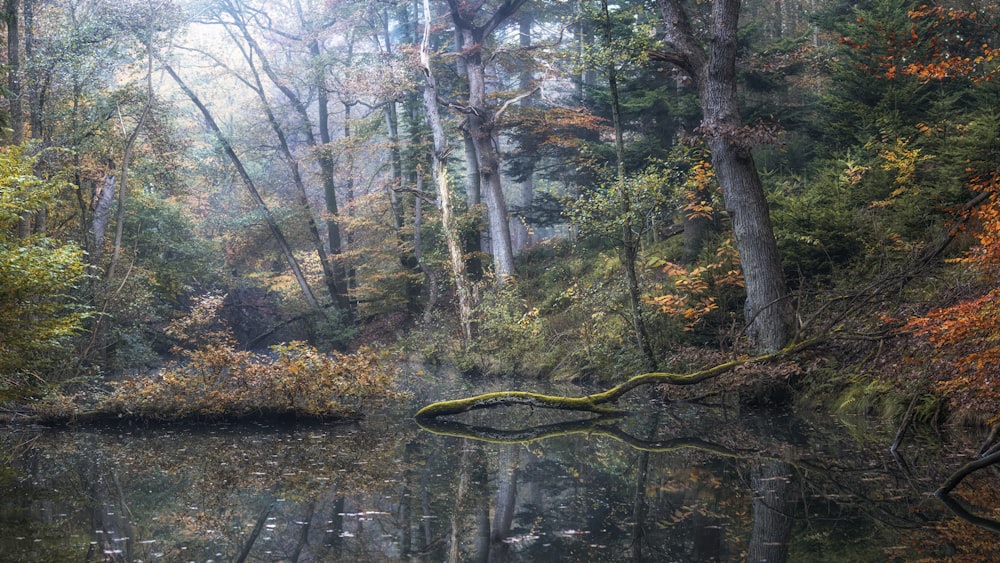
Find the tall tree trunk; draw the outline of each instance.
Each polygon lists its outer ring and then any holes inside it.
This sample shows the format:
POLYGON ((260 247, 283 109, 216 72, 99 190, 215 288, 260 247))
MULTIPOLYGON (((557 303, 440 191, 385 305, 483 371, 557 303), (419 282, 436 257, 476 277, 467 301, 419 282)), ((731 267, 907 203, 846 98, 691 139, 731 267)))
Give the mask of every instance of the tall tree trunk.
POLYGON ((184 82, 171 66, 162 61, 163 67, 200 111, 207 125, 216 138, 224 152, 236 169, 249 194, 254 201, 271 232, 302 291, 306 303, 315 311, 325 317, 325 312, 317 300, 292 250, 269 207, 267 206, 235 151, 217 124, 212 114, 195 93, 184 82))
POLYGON ((460 322, 463 333, 463 343, 467 348, 472 342, 472 324, 471 291, 465 274, 464 259, 453 214, 446 160, 449 149, 447 140, 438 109, 436 81, 431 69, 429 47, 431 14, 429 0, 423 0, 425 24, 424 35, 420 51, 421 63, 425 81, 424 96, 424 106, 428 123, 431 128, 434 141, 434 176, 442 217, 442 227, 451 260, 453 280, 455 284, 459 307, 460 322))
MULTIPOLYGON (((261 103, 268 122, 277 139, 280 153, 291 173, 297 202, 305 218, 309 234, 319 260, 326 287, 331 299, 341 312, 350 317, 349 305, 341 288, 320 234, 318 225, 313 215, 298 160, 293 153, 283 126, 278 121, 266 92, 258 68, 259 64, 268 76, 277 79, 268 59, 252 35, 242 15, 233 4, 227 3, 223 5, 231 17, 233 22, 249 49, 240 49, 254 82, 246 81, 247 86, 256 94, 261 103)), ((233 35, 234 42, 239 40, 233 35)))
MULTIPOLYGON (((7 54, 7 67, 8 78, 6 95, 8 102, 11 133, 10 144, 17 145, 23 144, 25 139, 24 135, 25 131, 22 98, 20 52, 20 37, 19 0, 5 0, 4 9, 4 19, 6 24, 7 54)), ((27 238, 32 232, 32 214, 26 212, 20 219, 17 226, 16 233, 19 238, 27 238)))
MULTIPOLYGON (((349 322, 354 318, 348 293, 345 268, 338 258, 342 253, 341 236, 337 219, 339 214, 334 179, 335 170, 334 161, 328 147, 330 143, 328 97, 323 66, 318 64, 313 70, 312 83, 316 86, 319 139, 317 140, 312 116, 306 104, 295 91, 275 72, 266 55, 249 33, 246 33, 247 40, 260 62, 260 67, 271 82, 286 97, 299 119, 306 144, 316 155, 323 184, 328 233, 329 251, 327 255, 330 269, 333 273, 333 284, 336 289, 334 299, 337 306, 349 322)), ((295 2, 296 16, 307 30, 307 48, 316 63, 320 60, 322 49, 314 31, 308 28, 305 15, 299 2, 295 2)), ((225 9, 232 14, 240 14, 242 6, 229 0, 223 0, 225 9)), ((245 25, 238 16, 234 15, 234 23, 245 25)))
POLYGON ((503 562, 509 559, 510 544, 506 541, 510 535, 514 517, 518 492, 517 477, 520 464, 520 446, 507 444, 503 446, 499 454, 496 485, 497 489, 495 509, 490 536, 490 562, 503 562))
POLYGON ((487 209, 494 268, 498 283, 502 284, 505 279, 514 275, 514 267, 508 213, 502 188, 499 153, 497 149, 496 128, 497 114, 486 104, 486 74, 483 53, 486 38, 503 22, 514 15, 526 0, 504 0, 486 20, 482 25, 476 25, 474 21, 481 4, 469 5, 456 0, 448 0, 449 10, 457 32, 460 36, 463 48, 459 55, 464 61, 469 90, 467 104, 461 109, 467 116, 467 126, 475 149, 482 193, 487 209), (473 13, 466 12, 471 8, 473 13))
MULTIPOLYGON (((482 204, 482 181, 476 154, 476 148, 467 121, 459 128, 462 133, 464 154, 466 203, 469 210, 475 210, 477 214, 482 204)), ((480 231, 479 222, 475 222, 476 228, 466 230, 461 236, 466 257, 466 268, 470 279, 478 281, 482 279, 483 273, 483 262, 482 258, 484 249, 490 252, 490 236, 488 231, 480 231)), ((455 59, 458 76, 460 80, 465 80, 467 85, 468 67, 466 58, 460 56, 455 59)), ((465 48, 464 38, 460 30, 456 30, 455 35, 456 52, 461 53, 465 48)))
MULTIPOLYGON (((27 80, 30 136, 35 139, 42 140, 43 144, 48 144, 42 125, 42 89, 39 84, 40 78, 36 76, 27 80)), ((34 11, 34 0, 22 0, 23 6, 23 23, 25 64, 30 74, 35 66, 34 11)))
POLYGON ((16 145, 24 143, 25 138, 25 128, 22 98, 20 51, 20 33, 21 29, 19 16, 20 0, 5 0, 5 12, 4 17, 7 29, 7 63, 8 81, 6 94, 8 99, 11 134, 11 143, 16 145))
MULTIPOLYGON (((343 307, 350 317, 354 315, 348 296, 348 278, 346 268, 342 260, 343 245, 339 219, 340 214, 336 191, 334 158, 331 153, 330 144, 332 140, 329 125, 329 100, 322 68, 316 71, 315 83, 317 88, 319 145, 317 154, 321 172, 327 216, 328 241, 334 269, 338 283, 338 304, 343 307)), ((310 51, 317 60, 321 55, 318 40, 313 40, 310 44, 310 51)))
POLYGON ((703 114, 703 128, 706 132, 714 169, 718 175, 727 211, 731 219, 747 291, 746 312, 750 338, 758 352, 772 352, 781 349, 790 339, 793 316, 770 218, 767 200, 749 146, 738 137, 743 122, 739 114, 736 77, 737 25, 741 2, 737 0, 727 0, 713 5, 711 51, 704 78, 699 85, 703 114))
MULTIPOLYGON (((537 160, 533 157, 525 157, 526 164, 523 179, 519 185, 518 204, 523 211, 527 211, 533 202, 534 182, 534 170, 537 160)), ((530 233, 524 215, 520 217, 515 217, 511 222, 512 247, 515 254, 523 252, 530 244, 530 233)), ((529 9, 521 13, 519 24, 519 47, 526 52, 531 46, 531 32, 534 19, 534 15, 529 9)), ((519 88, 523 93, 531 90, 532 72, 528 65, 524 65, 519 76, 519 88)), ((531 97, 526 97, 521 100, 522 107, 529 107, 533 103, 531 97)))
MULTIPOLYGON (((486 106, 485 64, 478 48, 470 46, 466 59, 470 93, 468 101, 470 111, 468 118, 468 126, 475 151, 476 163, 479 173, 480 185, 488 216, 490 244, 495 273, 500 284, 514 273, 513 255, 506 202, 502 187, 499 155, 497 151, 493 117, 486 106)), ((471 45, 481 45, 481 41, 466 41, 471 45)))
POLYGON ((88 254, 90 264, 95 267, 99 266, 103 253, 103 249, 107 226, 110 218, 110 213, 114 200, 117 178, 113 172, 109 171, 98 190, 93 203, 93 212, 91 224, 91 229, 93 240, 92 249, 88 254))
MULTIPOLYGON (((341 212, 350 217, 355 197, 354 188, 354 147, 351 142, 352 132, 351 125, 352 109, 355 104, 351 101, 342 100, 344 111, 344 117, 342 133, 345 144, 342 154, 345 162, 343 166, 345 179, 344 183, 345 207, 341 212)), ((353 265, 346 268, 346 279, 348 292, 352 287, 356 287, 356 270, 353 265)), ((345 250, 350 249, 353 242, 350 230, 345 230, 343 244, 345 250)), ((353 42, 348 51, 348 64, 349 66, 353 49, 353 42)))
MULTIPOLYGON (((407 210, 406 199, 399 194, 405 183, 400 145, 398 109, 395 100, 385 104, 384 113, 387 134, 389 138, 390 150, 389 156, 391 185, 388 191, 395 235, 398 244, 400 265, 408 273, 423 272, 420 261, 420 206, 422 202, 421 197, 414 197, 412 235, 408 238, 404 232, 407 210)), ((420 284, 413 277, 407 277, 405 293, 408 312, 414 314, 419 310, 420 284)), ((431 280, 427 279, 429 286, 431 280)))
MULTIPOLYGON (((153 105, 153 85, 152 81, 153 53, 152 39, 151 34, 146 39, 145 44, 147 51, 147 67, 146 80, 147 98, 138 121, 126 141, 120 169, 120 175, 118 184, 118 205, 116 213, 115 235, 110 263, 106 275, 109 280, 115 277, 123 239, 125 212, 127 197, 127 173, 133 150, 139 134, 144 126, 153 105)), ((104 240, 97 240, 97 234, 95 231, 95 248, 101 248, 104 240)), ((110 187, 115 187, 112 180, 110 187)), ((109 187, 106 183, 105 190, 109 187)))
POLYGON ((757 352, 765 353, 780 350, 791 339, 794 319, 770 219, 766 197, 747 142, 742 137, 743 126, 738 107, 736 67, 738 17, 741 4, 740 0, 721 0, 713 2, 707 52, 694 32, 689 14, 680 0, 658 0, 664 26, 664 43, 668 49, 650 53, 653 58, 674 64, 689 74, 697 84, 703 114, 702 127, 731 221, 747 290, 746 316, 749 338, 757 352))

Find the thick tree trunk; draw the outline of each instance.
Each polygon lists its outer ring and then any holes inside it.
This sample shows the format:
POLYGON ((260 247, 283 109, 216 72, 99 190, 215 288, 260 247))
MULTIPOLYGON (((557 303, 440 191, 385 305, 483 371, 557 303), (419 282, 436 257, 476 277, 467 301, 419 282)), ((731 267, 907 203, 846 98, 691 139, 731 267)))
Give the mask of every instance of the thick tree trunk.
POLYGON ((749 150, 735 146, 732 141, 724 138, 716 138, 709 141, 712 152, 712 161, 720 180, 726 208, 731 220, 747 292, 745 312, 750 340, 759 352, 775 351, 784 346, 791 337, 793 315, 769 215, 767 202, 749 150))
POLYGON ((486 107, 485 68, 481 56, 473 55, 467 62, 470 92, 469 97, 469 106, 472 113, 468 116, 468 126, 475 153, 483 199, 486 205, 489 225, 489 238, 495 273, 500 283, 514 274, 513 253, 509 228, 509 220, 505 197, 503 193, 500 171, 500 161, 496 146, 493 118, 486 107))
POLYGON ((770 219, 767 200, 747 141, 740 138, 743 130, 738 105, 736 68, 737 40, 737 24, 740 7, 739 0, 728 0, 714 4, 713 11, 711 50, 708 62, 699 84, 703 115, 702 127, 707 135, 713 165, 721 186, 726 209, 731 219, 747 291, 746 313, 749 338, 759 352, 772 352, 784 346, 790 340, 793 315, 770 219))
POLYGON ((664 41, 668 50, 650 53, 653 58, 674 64, 689 74, 697 84, 703 114, 702 129, 712 154, 712 160, 731 221, 744 275, 747 294, 746 311, 748 334, 755 349, 760 353, 772 352, 785 346, 792 337, 793 315, 769 215, 768 205, 739 113, 736 76, 737 26, 741 4, 740 0, 720 0, 713 3, 707 51, 695 34, 689 13, 679 0, 658 0, 664 24, 664 41))
POLYGON ((469 88, 467 104, 461 109, 468 117, 467 127, 475 150, 482 194, 486 204, 489 223, 490 244, 498 283, 503 283, 505 279, 514 275, 514 267, 508 213, 502 188, 499 156, 495 129, 497 116, 486 104, 486 74, 483 53, 486 38, 503 22, 514 15, 526 0, 504 0, 492 14, 488 14, 485 22, 477 26, 475 21, 482 4, 469 5, 458 0, 448 0, 449 9, 463 48, 458 57, 463 58, 469 88))

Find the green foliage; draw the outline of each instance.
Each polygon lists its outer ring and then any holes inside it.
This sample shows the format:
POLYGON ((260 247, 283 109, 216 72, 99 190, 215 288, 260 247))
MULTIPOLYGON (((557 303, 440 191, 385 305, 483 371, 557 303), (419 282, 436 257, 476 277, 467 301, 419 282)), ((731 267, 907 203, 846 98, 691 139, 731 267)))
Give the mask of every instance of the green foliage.
POLYGON ((238 349, 231 332, 216 316, 226 296, 219 294, 209 294, 198 301, 190 314, 173 323, 169 329, 186 347, 178 350, 185 360, 172 364, 155 374, 131 377, 120 383, 114 391, 97 406, 99 410, 142 418, 169 420, 193 418, 243 418, 257 416, 341 417, 351 415, 352 409, 361 405, 370 406, 399 397, 393 386, 395 369, 374 350, 365 348, 350 354, 324 354, 302 342, 293 342, 274 346, 269 356, 238 349))
POLYGON ((153 288, 161 298, 171 301, 190 291, 193 283, 212 284, 221 266, 216 246, 203 237, 195 236, 196 227, 190 215, 179 202, 165 199, 152 192, 140 191, 131 195, 128 206, 124 230, 129 236, 125 239, 127 245, 135 247, 139 265, 152 273, 153 288))
POLYGON ((788 283, 795 288, 807 279, 814 283, 829 283, 835 274, 859 258, 864 248, 864 236, 870 225, 858 211, 862 204, 851 194, 850 178, 857 165, 846 163, 833 163, 809 182, 784 179, 771 189, 772 217, 788 283))
POLYGON ((642 364, 642 359, 627 335, 631 325, 628 319, 626 303, 627 293, 620 275, 620 260, 614 252, 609 254, 605 248, 562 242, 550 242, 533 248, 523 256, 519 268, 521 275, 519 287, 529 310, 537 310, 537 323, 544 327, 541 336, 533 342, 539 356, 547 360, 544 364, 553 377, 611 380, 618 374, 635 372, 642 364))
POLYGON ((64 185, 59 182, 44 181, 33 174, 36 158, 27 156, 22 146, 0 149, 0 324, 3 328, 3 337, 0 346, 0 400, 5 395, 16 395, 23 391, 22 387, 40 383, 39 372, 50 361, 55 360, 71 336, 78 332, 83 321, 89 314, 89 310, 70 296, 85 278, 83 251, 74 244, 60 242, 39 234, 22 237, 15 235, 20 217, 45 209, 64 185))
POLYGON ((895 0, 878 0, 865 5, 860 5, 850 13, 843 14, 830 24, 841 37, 841 47, 831 60, 831 87, 825 92, 824 101, 827 111, 822 114, 826 120, 823 130, 829 147, 842 150, 884 136, 889 138, 910 135, 935 91, 911 77, 888 79, 878 76, 878 72, 889 53, 888 38, 909 35, 911 25, 907 12, 916 2, 899 2, 895 0))
POLYGON ((538 308, 529 306, 517 282, 509 282, 499 287, 484 287, 480 289, 481 297, 473 312, 476 329, 473 341, 467 350, 460 355, 459 362, 463 371, 476 371, 482 373, 523 375, 545 373, 552 359, 545 356, 545 344, 544 325, 539 316, 538 308))
POLYGON ((624 186, 612 178, 613 174, 605 169, 600 171, 604 180, 595 187, 576 198, 566 202, 566 214, 583 236, 596 236, 613 240, 621 240, 622 227, 628 222, 637 236, 641 235, 650 224, 649 218, 669 208, 671 171, 663 162, 651 162, 643 171, 627 176, 624 186), (628 198, 629 216, 622 214, 623 198, 628 198))

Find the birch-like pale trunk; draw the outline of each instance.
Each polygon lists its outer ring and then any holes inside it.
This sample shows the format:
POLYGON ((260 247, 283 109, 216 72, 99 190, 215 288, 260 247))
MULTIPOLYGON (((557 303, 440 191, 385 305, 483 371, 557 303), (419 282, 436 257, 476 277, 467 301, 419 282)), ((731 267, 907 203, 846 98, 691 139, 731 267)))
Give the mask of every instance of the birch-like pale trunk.
POLYGON ((433 174, 442 215, 442 228, 449 253, 459 306, 459 314, 465 347, 472 343, 472 318, 471 289, 465 274, 464 259, 461 245, 455 222, 446 159, 450 151, 438 108, 436 83, 430 64, 429 42, 431 14, 429 0, 423 0, 425 23, 424 36, 421 44, 420 57, 425 82, 424 93, 424 106, 428 123, 431 128, 434 141, 434 159, 433 174))

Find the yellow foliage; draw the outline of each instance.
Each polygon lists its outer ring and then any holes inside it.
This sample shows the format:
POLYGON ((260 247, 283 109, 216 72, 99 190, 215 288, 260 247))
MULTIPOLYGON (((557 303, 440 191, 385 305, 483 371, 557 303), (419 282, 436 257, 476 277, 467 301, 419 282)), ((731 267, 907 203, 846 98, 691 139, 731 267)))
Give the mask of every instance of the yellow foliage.
POLYGON ((712 293, 722 287, 743 287, 742 273, 738 269, 738 257, 730 241, 725 241, 716 253, 717 260, 711 263, 689 267, 663 260, 653 260, 650 265, 658 265, 669 278, 669 283, 664 287, 666 291, 660 295, 646 296, 644 301, 657 307, 661 313, 684 320, 684 330, 691 330, 707 315, 719 307, 712 293))

